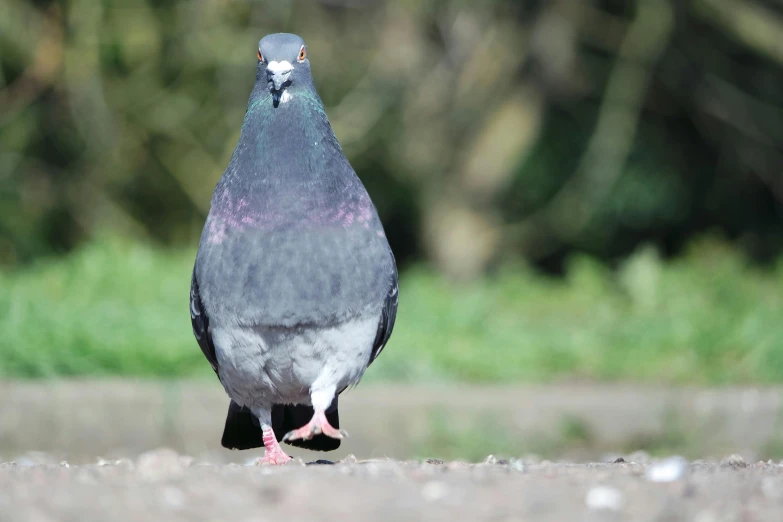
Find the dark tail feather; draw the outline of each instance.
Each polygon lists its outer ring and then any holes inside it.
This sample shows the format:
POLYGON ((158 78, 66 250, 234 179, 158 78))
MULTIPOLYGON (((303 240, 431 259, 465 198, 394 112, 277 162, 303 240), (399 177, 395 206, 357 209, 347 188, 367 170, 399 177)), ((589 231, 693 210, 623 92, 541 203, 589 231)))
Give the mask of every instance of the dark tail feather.
MULTIPOLYGON (((263 447, 263 436, 259 421, 247 407, 241 407, 232 400, 228 410, 224 431, 221 443, 224 447, 229 449, 244 450, 263 447)), ((304 405, 274 405, 272 411, 272 427, 278 441, 289 431, 302 427, 310 421, 314 413, 312 407, 304 405)), ((331 451, 340 447, 340 440, 323 435, 318 435, 309 440, 287 441, 292 446, 315 451, 331 451)), ((339 428, 339 418, 337 406, 337 396, 325 413, 328 421, 334 428, 339 428)))
MULTIPOLYGON (((272 414, 273 428, 278 441, 289 431, 302 427, 310 421, 314 414, 313 408, 306 405, 274 405, 272 414)), ((341 441, 321 434, 316 436, 309 440, 302 440, 286 441, 287 444, 297 447, 314 451, 331 451, 339 448, 341 441)), ((338 401, 336 396, 326 412, 327 421, 335 428, 339 428, 338 401)))
POLYGON ((254 448, 263 447, 263 440, 262 431, 258 420, 248 408, 240 406, 232 400, 228 411, 224 431, 221 442, 224 447, 230 449, 245 450, 254 448))

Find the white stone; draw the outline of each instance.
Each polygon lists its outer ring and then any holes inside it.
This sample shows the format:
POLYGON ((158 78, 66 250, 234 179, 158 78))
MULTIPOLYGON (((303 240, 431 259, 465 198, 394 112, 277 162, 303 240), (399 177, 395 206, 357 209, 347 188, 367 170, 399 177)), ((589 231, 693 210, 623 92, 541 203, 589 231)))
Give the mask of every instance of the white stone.
POLYGON ((587 493, 585 500, 586 506, 591 509, 598 510, 604 510, 617 511, 621 510, 624 504, 624 498, 621 492, 613 487, 605 486, 598 486, 590 489, 587 493))
POLYGON ((645 472, 646 479, 652 482, 658 482, 662 483, 673 482, 682 479, 686 474, 688 465, 687 461, 682 457, 676 456, 652 463, 648 466, 645 472))
POLYGON ((432 502, 440 500, 447 496, 449 492, 448 486, 444 483, 439 481, 430 481, 425 484, 422 489, 421 492, 424 499, 432 502))

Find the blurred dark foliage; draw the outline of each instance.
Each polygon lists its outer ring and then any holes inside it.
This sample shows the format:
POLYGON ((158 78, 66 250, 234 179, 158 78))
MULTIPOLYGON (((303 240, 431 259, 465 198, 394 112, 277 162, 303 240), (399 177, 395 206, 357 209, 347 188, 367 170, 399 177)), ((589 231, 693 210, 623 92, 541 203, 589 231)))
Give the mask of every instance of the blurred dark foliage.
POLYGON ((70 250, 101 232, 138 236, 165 245, 196 245, 212 191, 235 145, 255 72, 257 39, 269 32, 295 31, 308 41, 316 83, 341 144, 376 201, 401 265, 425 258, 453 277, 472 277, 508 258, 525 258, 557 271, 566 255, 578 249, 611 261, 650 241, 671 256, 692 236, 717 228, 761 261, 777 256, 783 244, 783 0, 669 0, 369 1, 89 0, 43 1, 4 0, 0 5, 0 263, 11 265, 70 250))

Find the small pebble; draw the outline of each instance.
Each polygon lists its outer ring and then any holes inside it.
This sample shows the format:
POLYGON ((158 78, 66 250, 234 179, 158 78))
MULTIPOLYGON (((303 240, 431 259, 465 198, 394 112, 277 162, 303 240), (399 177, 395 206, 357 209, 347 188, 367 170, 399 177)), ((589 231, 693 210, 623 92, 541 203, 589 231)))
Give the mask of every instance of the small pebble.
POLYGON ((433 502, 440 500, 447 496, 449 491, 448 487, 445 483, 438 481, 429 481, 422 488, 421 493, 425 500, 433 502))
POLYGON ((354 465, 357 463, 357 459, 355 455, 351 454, 350 454, 345 457, 339 461, 339 464, 350 465, 354 465))
POLYGON ((498 462, 497 458, 493 455, 490 454, 484 459, 482 463, 485 464, 490 465, 494 465, 498 463, 498 462))
POLYGON ((620 511, 624 504, 624 498, 621 492, 613 487, 603 486, 598 486, 590 489, 585 498, 586 506, 590 509, 599 510, 620 511))
POLYGON ((99 467, 113 466, 114 467, 123 467, 131 469, 135 466, 132 460, 127 458, 122 458, 114 460, 101 458, 99 457, 96 462, 96 466, 99 467))
POLYGON ((134 463, 131 459, 127 458, 121 458, 114 461, 114 465, 118 467, 122 467, 130 469, 134 469, 134 463))
POLYGON ((141 476, 145 479, 150 480, 157 480, 173 476, 178 476, 182 474, 185 468, 189 466, 192 462, 192 458, 185 457, 181 457, 174 451, 166 448, 146 452, 140 455, 136 463, 136 467, 141 476))
POLYGON ((601 455, 598 461, 606 463, 612 463, 619 459, 624 459, 624 455, 614 452, 606 453, 601 455))
POLYGON ((526 468, 524 462, 520 459, 510 459, 508 463, 508 467, 513 470, 517 472, 524 472, 526 468))
POLYGON ((76 477, 76 482, 83 484, 95 485, 99 483, 95 471, 92 469, 86 468, 82 468, 77 472, 76 477))
POLYGON ((296 457, 287 463, 288 466, 298 466, 302 467, 303 466, 316 465, 329 464, 333 464, 333 462, 326 460, 321 459, 311 462, 307 462, 300 457, 296 457))
POLYGON ((733 454, 728 457, 724 458, 720 463, 721 467, 728 467, 736 469, 743 468, 747 467, 747 464, 743 458, 743 457, 737 454, 733 454))
POLYGON ((164 504, 173 509, 181 509, 185 504, 187 499, 183 491, 179 488, 171 486, 163 488, 161 495, 164 504))
POLYGON ((195 462, 195 458, 191 456, 187 455, 183 456, 180 456, 179 459, 180 464, 184 467, 190 467, 195 462))
POLYGON ((783 489, 781 489, 781 482, 775 478, 771 477, 765 477, 761 483, 761 490, 764 496, 771 499, 777 499, 783 497, 783 489))
POLYGON ((687 471, 688 463, 683 457, 675 456, 650 464, 645 471, 645 478, 652 482, 664 483, 677 481, 684 477, 687 471))
POLYGON ((47 454, 42 452, 35 451, 31 451, 21 455, 15 459, 18 467, 29 467, 43 465, 56 465, 57 461, 47 454))

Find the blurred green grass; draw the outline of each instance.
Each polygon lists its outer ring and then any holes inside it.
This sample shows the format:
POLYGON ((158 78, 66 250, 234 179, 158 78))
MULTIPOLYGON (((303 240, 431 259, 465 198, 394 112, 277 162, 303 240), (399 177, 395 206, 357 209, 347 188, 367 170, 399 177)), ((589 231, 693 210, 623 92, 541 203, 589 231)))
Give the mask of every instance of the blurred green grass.
MULTIPOLYGON (((664 263, 652 248, 642 248, 614 270, 587 257, 573 257, 564 278, 553 278, 523 266, 505 266, 481 281, 460 285, 450 283, 425 266, 415 267, 402 274, 399 315, 392 340, 365 380, 508 382, 514 381, 595 380, 710 384, 783 382, 783 261, 764 269, 750 264, 736 251, 717 240, 705 239, 693 244, 683 257, 664 263)), ((159 250, 140 243, 103 238, 66 257, 39 262, 24 269, 0 273, 0 375, 7 377, 93 376, 114 375, 149 377, 210 376, 211 372, 190 332, 188 293, 194 251, 159 250)))

